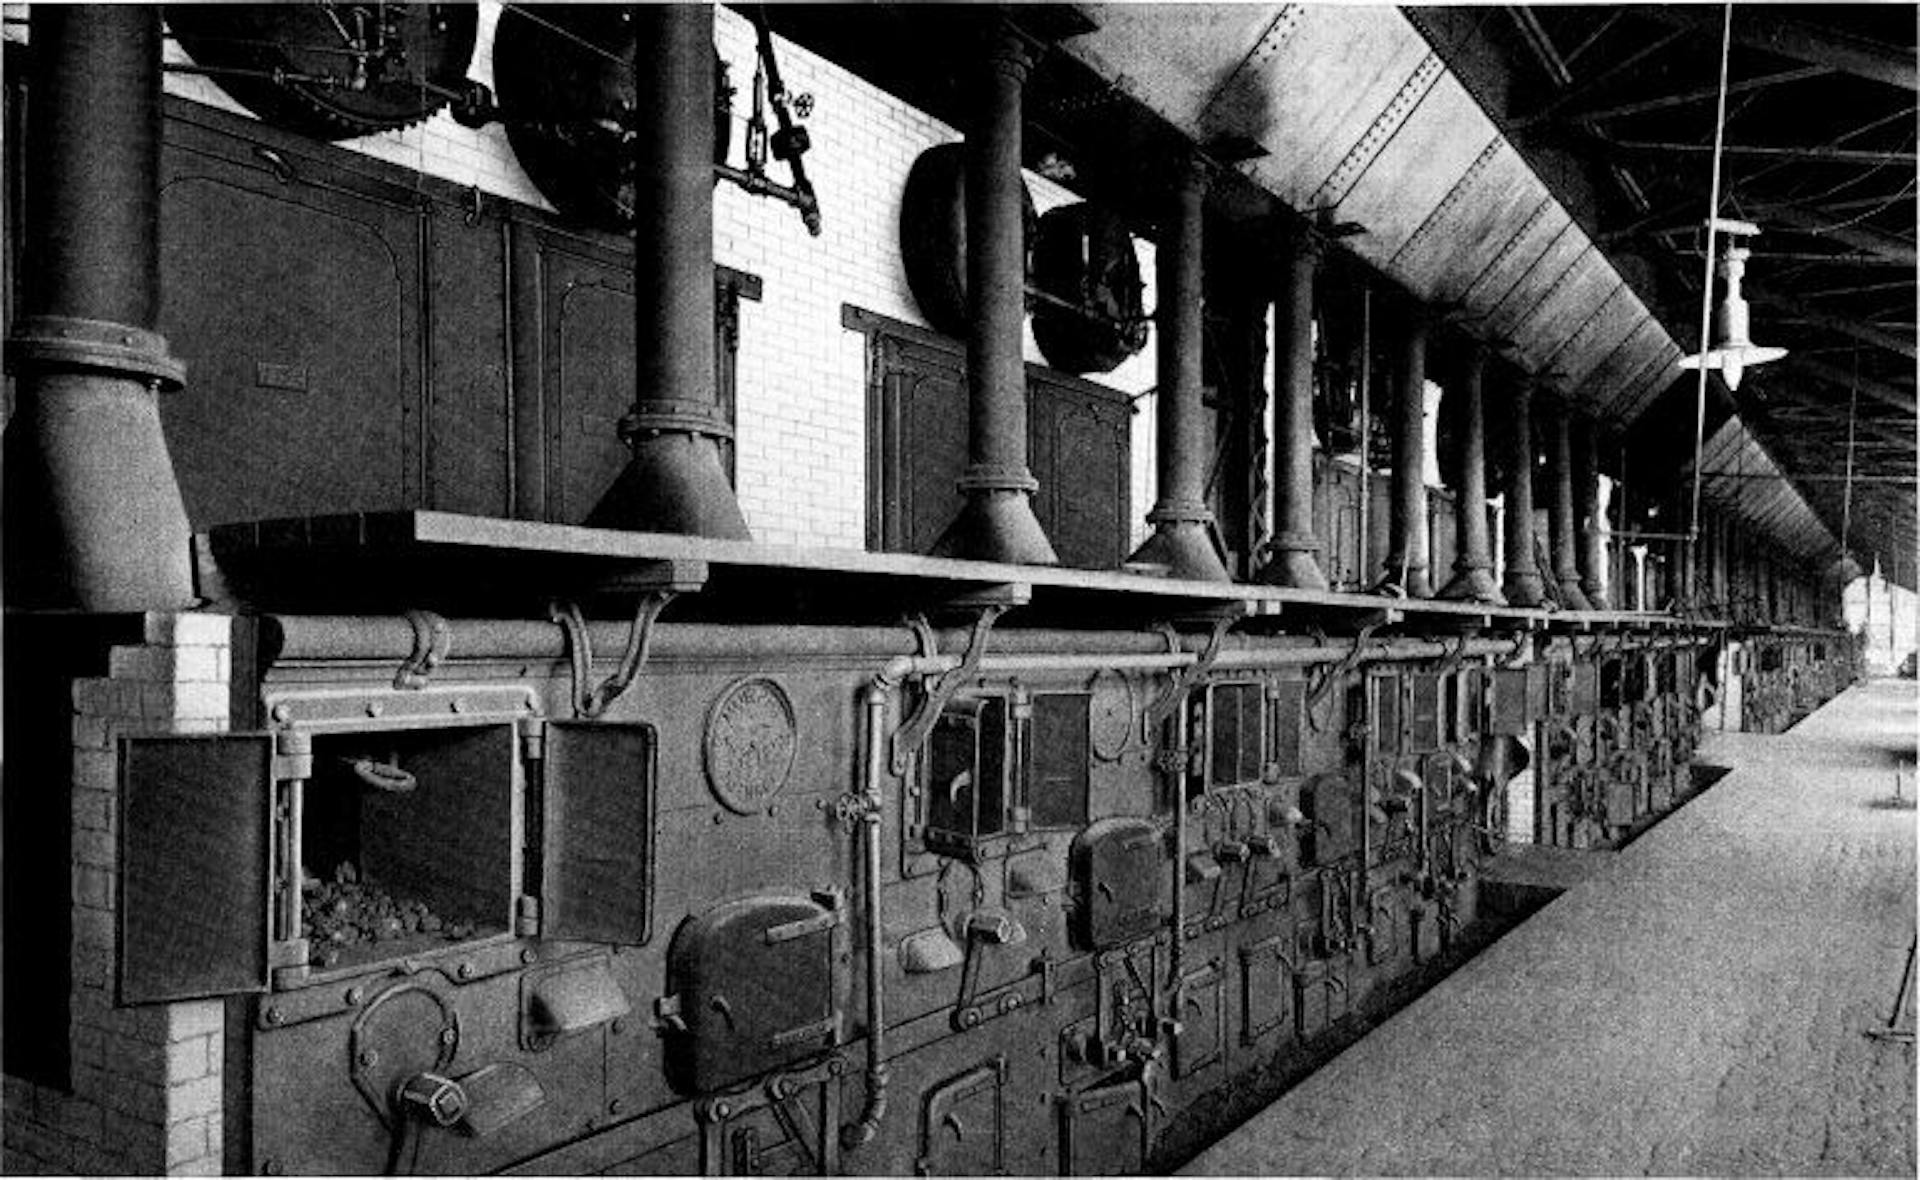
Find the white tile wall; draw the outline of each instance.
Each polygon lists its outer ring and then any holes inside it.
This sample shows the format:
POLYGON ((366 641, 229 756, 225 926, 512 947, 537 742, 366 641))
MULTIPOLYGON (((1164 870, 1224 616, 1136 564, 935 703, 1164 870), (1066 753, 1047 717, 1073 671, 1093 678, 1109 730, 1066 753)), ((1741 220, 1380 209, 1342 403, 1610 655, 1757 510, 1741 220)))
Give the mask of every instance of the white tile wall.
MULTIPOLYGON (((814 145, 805 162, 821 203, 824 233, 812 239, 793 208, 722 183, 715 189, 716 260, 764 279, 763 301, 743 303, 738 386, 738 486, 742 507, 757 538, 767 542, 856 549, 865 545, 865 338, 841 326, 841 307, 849 303, 905 321, 924 324, 906 284, 897 241, 901 192, 914 158, 929 147, 961 138, 956 130, 793 44, 776 38, 783 78, 791 89, 816 98, 807 126, 814 145)), ((344 142, 345 148, 514 200, 549 209, 517 164, 498 125, 474 132, 441 112, 411 128, 344 142)), ((742 15, 721 8, 716 15, 716 43, 739 90, 734 141, 737 163, 755 59, 753 26, 742 15)), ((1133 446, 1134 541, 1145 537, 1144 515, 1153 502, 1153 400, 1150 393, 1138 401, 1133 446)), ((1155 382, 1153 344, 1099 381, 1131 395, 1149 390, 1155 382)), ((169 93, 244 113, 209 79, 175 74, 166 79, 169 93)), ((478 47, 469 77, 490 84, 493 35, 501 5, 482 2, 478 47)), ((1041 212, 1075 198, 1065 188, 1030 173, 1027 180, 1041 212)), ((1155 306, 1152 245, 1139 245, 1148 308, 1155 306)), ((1029 331, 1025 345, 1029 360, 1041 360, 1029 331)), ((784 165, 774 164, 775 179, 786 181, 784 165)))

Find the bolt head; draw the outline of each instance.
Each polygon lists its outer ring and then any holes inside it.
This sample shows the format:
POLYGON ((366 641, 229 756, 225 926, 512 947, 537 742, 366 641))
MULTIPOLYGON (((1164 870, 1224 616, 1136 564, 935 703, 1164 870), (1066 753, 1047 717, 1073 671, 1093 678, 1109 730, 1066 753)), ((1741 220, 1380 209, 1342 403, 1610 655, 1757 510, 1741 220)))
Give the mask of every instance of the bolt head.
POLYGON ((449 1027, 443 1029, 439 1035, 439 1041, 444 1046, 451 1046, 457 1041, 457 1033, 453 1028, 449 1027))
POLYGON ((266 1022, 270 1025, 278 1025, 284 1022, 284 1013, 278 1006, 269 1007, 265 1015, 266 1022))

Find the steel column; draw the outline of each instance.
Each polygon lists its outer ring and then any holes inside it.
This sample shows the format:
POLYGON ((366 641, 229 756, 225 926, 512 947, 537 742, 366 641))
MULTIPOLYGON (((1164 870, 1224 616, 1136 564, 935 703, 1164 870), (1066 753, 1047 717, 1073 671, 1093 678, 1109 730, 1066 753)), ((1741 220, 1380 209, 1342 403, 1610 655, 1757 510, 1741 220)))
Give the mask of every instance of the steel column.
POLYGON ((1487 507, 1485 467, 1485 423, 1483 385, 1488 346, 1477 341, 1470 344, 1458 394, 1463 399, 1465 432, 1461 458, 1461 483, 1456 496, 1456 520, 1460 539, 1454 567, 1456 576, 1438 594, 1442 598, 1500 605, 1506 602, 1493 578, 1487 507))
POLYGON ((1329 585, 1317 558, 1321 548, 1313 529, 1312 392, 1314 283, 1319 261, 1324 252, 1324 239, 1309 226, 1296 224, 1282 230, 1285 253, 1283 286, 1275 302, 1275 442, 1273 450, 1273 483, 1275 502, 1275 529, 1271 555, 1260 576, 1264 582, 1293 588, 1323 590, 1329 585))
POLYGON ((1569 409, 1557 399, 1548 406, 1548 472, 1550 493, 1549 518, 1550 553, 1553 566, 1552 573, 1563 605, 1569 609, 1586 610, 1591 608, 1581 588, 1576 554, 1574 484, 1570 432, 1569 409))
POLYGON ((25 157, 28 173, 23 308, 7 346, 7 363, 17 379, 17 407, 5 431, 5 573, 9 606, 98 611, 173 610, 194 604, 189 525, 162 431, 157 394, 180 387, 186 372, 157 331, 160 289, 161 26, 157 6, 36 5, 31 13, 34 68, 25 157))
POLYGON ((1428 576, 1427 529, 1427 498, 1423 472, 1425 432, 1424 403, 1426 346, 1428 330, 1425 308, 1410 304, 1402 338, 1402 358, 1396 395, 1390 504, 1390 550, 1385 563, 1385 574, 1375 591, 1422 598, 1433 596, 1428 576))
POLYGON ((1510 408, 1512 417, 1509 458, 1505 493, 1504 544, 1505 574, 1503 590, 1509 604, 1524 607, 1540 606, 1545 600, 1544 582, 1535 559, 1533 525, 1534 454, 1531 417, 1532 385, 1525 377, 1514 384, 1510 408))
POLYGON ((1190 158, 1182 167, 1175 183, 1172 213, 1156 255, 1159 301, 1157 353, 1158 500, 1146 518, 1156 529, 1129 560, 1166 566, 1173 577, 1224 582, 1231 579, 1215 541, 1214 518, 1205 499, 1206 465, 1209 451, 1202 385, 1203 239, 1204 199, 1208 178, 1203 161, 1190 158))
POLYGON ((967 353, 969 392, 969 464, 957 483, 967 502, 931 550, 937 556, 1041 565, 1057 564, 1057 557, 1033 511, 1031 497, 1038 487, 1027 463, 1027 394, 1023 356, 1025 252, 1022 194, 1022 91, 1034 60, 1031 44, 1004 22, 994 31, 980 66, 972 125, 966 139, 966 266, 970 326, 967 353))
POLYGON ((1574 466, 1577 536, 1576 555, 1581 589, 1590 607, 1596 610, 1611 610, 1607 582, 1607 556, 1598 485, 1598 422, 1584 415, 1579 424, 1579 437, 1574 466))
POLYGON ((704 4, 638 4, 631 9, 637 45, 652 57, 634 72, 635 88, 635 402, 618 429, 633 458, 587 519, 596 526, 733 539, 751 539, 748 528, 721 463, 717 440, 732 434, 716 405, 712 218, 713 8, 704 4))

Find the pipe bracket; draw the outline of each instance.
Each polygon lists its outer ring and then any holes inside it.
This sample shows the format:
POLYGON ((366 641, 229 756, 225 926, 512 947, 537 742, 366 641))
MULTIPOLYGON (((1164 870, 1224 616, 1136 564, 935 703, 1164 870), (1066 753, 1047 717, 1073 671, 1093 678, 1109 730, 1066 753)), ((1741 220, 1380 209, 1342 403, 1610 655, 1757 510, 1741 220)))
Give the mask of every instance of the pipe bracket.
POLYGON ((1166 722, 1173 714, 1192 687, 1211 671, 1223 649, 1225 636, 1234 619, 1217 620, 1212 626, 1206 646, 1194 663, 1171 673, 1168 686, 1143 714, 1143 736, 1150 742, 1155 729, 1166 722))
POLYGON ((405 617, 413 632, 413 648, 394 675, 393 686, 397 690, 418 690, 427 687, 433 670, 448 656, 450 644, 450 626, 445 618, 431 611, 411 609, 405 612, 405 617))
POLYGON ((940 675, 925 687, 924 694, 915 712, 896 729, 890 740, 890 765, 893 775, 905 775, 914 753, 925 743, 942 711, 963 683, 977 674, 993 624, 1007 607, 995 605, 983 608, 976 617, 967 650, 958 666, 940 675))

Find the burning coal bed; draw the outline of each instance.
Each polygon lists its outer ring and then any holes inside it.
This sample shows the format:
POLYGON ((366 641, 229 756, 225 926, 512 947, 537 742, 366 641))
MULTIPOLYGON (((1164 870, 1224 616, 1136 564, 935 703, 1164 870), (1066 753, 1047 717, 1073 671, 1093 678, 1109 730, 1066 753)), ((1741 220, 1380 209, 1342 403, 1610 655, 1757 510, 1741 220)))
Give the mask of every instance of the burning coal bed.
MULTIPOLYGON (((326 969, 348 959, 363 959, 379 944, 430 941, 462 941, 472 937, 477 927, 471 920, 447 918, 433 912, 424 902, 394 897, 346 861, 337 866, 330 882, 308 874, 303 880, 302 921, 311 947, 309 965, 326 969)), ((403 948, 391 948, 396 955, 403 948)))

